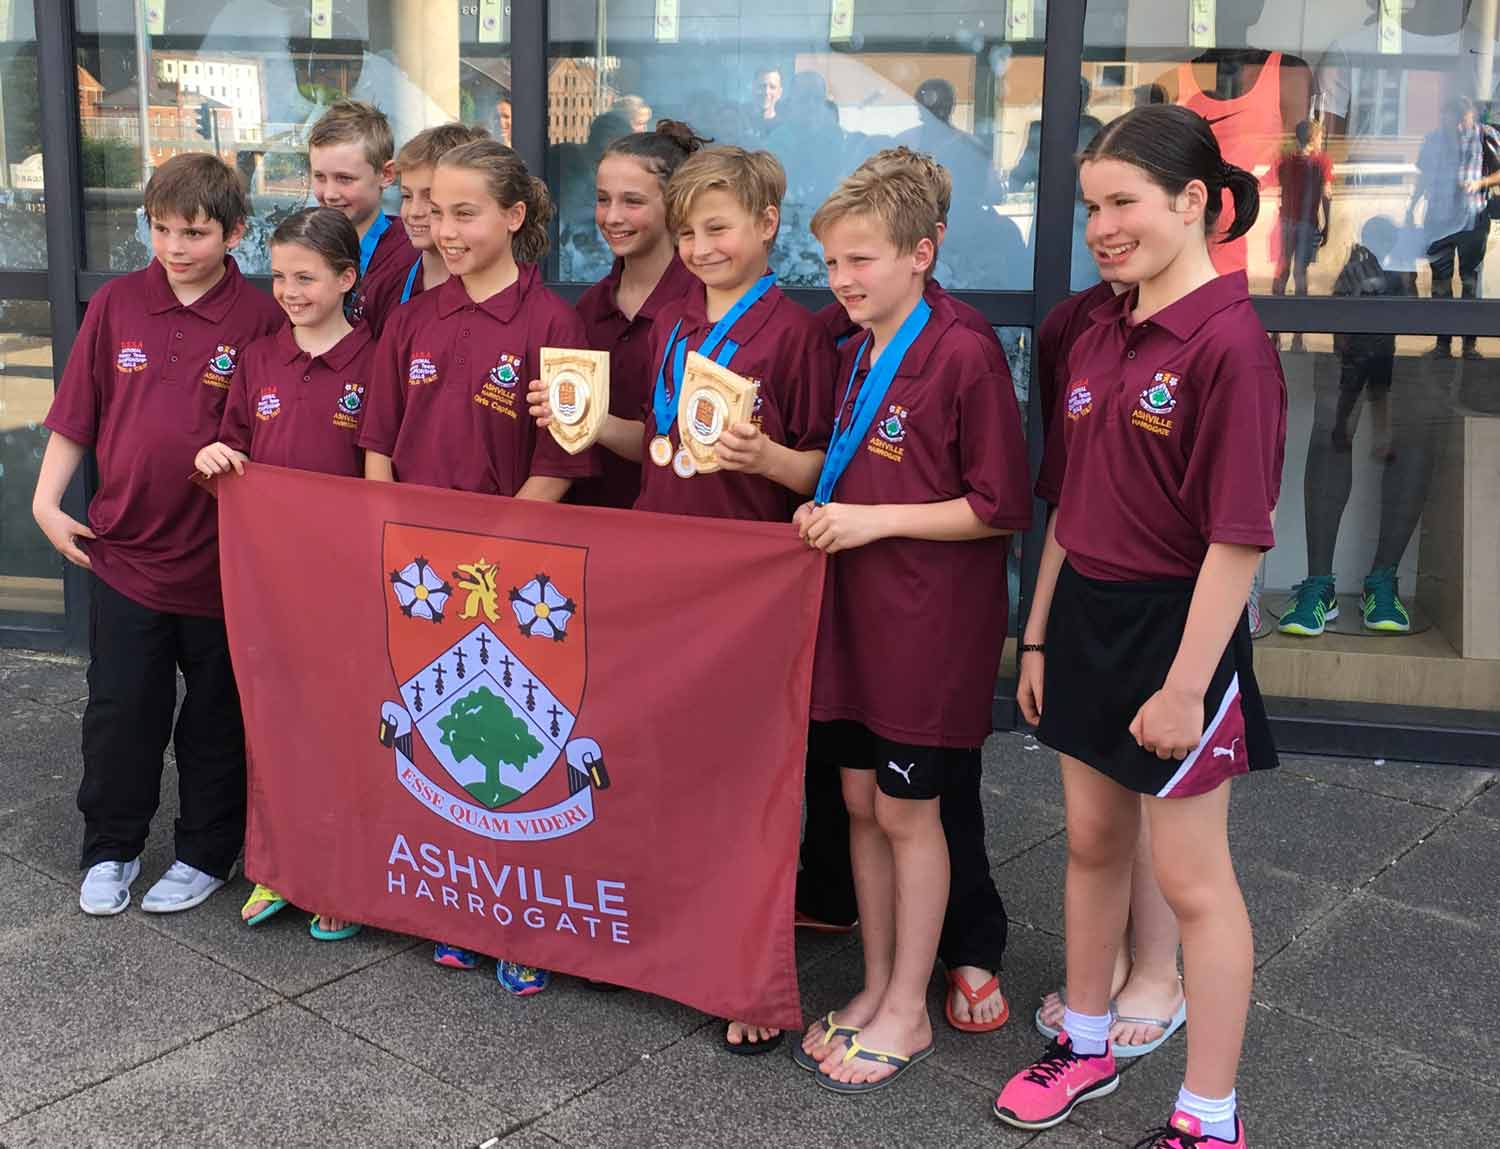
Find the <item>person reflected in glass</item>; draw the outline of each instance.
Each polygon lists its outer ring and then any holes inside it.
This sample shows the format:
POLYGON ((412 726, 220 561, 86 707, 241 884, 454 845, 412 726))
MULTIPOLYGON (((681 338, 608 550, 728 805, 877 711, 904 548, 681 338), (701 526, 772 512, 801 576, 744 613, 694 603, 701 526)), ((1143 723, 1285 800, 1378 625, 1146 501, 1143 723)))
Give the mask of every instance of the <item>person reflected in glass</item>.
MULTIPOLYGON (((1324 149, 1322 126, 1315 121, 1303 120, 1296 127, 1296 148, 1277 160, 1275 178, 1281 189, 1279 250, 1272 285, 1272 294, 1283 295, 1290 276, 1296 295, 1308 295, 1308 271, 1318 252, 1328 242, 1331 214, 1332 161, 1324 149)), ((1293 337, 1293 350, 1301 349, 1301 333, 1293 337)))
MULTIPOLYGON (((752 92, 755 118, 764 122, 777 120, 777 107, 783 95, 783 80, 780 67, 773 66, 760 69, 755 74, 752 92)), ((765 123, 763 127, 770 127, 769 123, 765 123)))
POLYGON ((653 108, 640 96, 633 94, 627 94, 617 98, 609 111, 623 117, 628 123, 632 133, 644 133, 650 129, 653 108))
POLYGON ((496 122, 497 126, 496 139, 507 146, 512 146, 512 102, 508 96, 501 96, 496 105, 496 122))

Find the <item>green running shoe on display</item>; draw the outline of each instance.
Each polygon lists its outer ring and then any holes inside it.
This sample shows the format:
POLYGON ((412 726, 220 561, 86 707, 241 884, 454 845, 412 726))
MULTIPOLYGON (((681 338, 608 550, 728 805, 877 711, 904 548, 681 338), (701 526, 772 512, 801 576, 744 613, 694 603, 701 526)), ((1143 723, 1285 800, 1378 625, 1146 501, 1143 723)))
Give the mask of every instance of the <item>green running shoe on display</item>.
POLYGON ((1373 570, 1364 580, 1364 592, 1362 606, 1364 627, 1369 630, 1391 633, 1408 633, 1411 629, 1410 617, 1397 592, 1397 574, 1395 566, 1373 570))
POLYGON ((1333 575, 1325 576, 1310 576, 1292 589, 1292 598, 1279 623, 1278 630, 1282 633, 1306 637, 1316 637, 1324 633, 1326 623, 1337 618, 1339 613, 1333 575))

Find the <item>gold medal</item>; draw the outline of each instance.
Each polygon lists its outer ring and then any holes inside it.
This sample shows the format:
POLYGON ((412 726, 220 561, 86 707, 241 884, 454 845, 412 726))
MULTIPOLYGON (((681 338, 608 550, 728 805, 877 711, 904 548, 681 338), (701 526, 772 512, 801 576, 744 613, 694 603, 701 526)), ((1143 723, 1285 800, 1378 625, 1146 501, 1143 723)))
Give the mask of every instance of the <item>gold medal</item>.
POLYGON ((690 451, 685 447, 678 450, 672 461, 674 473, 679 477, 685 479, 693 477, 698 471, 698 466, 690 451))
POLYGON ((654 464, 664 467, 672 462, 673 454, 670 439, 663 435, 657 435, 651 439, 648 450, 649 457, 654 464))

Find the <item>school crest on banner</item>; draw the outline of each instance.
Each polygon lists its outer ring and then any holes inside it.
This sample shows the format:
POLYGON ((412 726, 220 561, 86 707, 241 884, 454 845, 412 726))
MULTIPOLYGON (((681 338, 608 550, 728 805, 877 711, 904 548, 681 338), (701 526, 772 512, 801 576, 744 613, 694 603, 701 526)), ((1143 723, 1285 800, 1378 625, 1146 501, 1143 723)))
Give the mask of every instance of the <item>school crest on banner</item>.
POLYGON ((565 837, 590 825, 596 816, 594 793, 610 783, 599 743, 576 733, 584 703, 587 679, 586 548, 386 522, 384 526, 382 588, 386 605, 387 649, 401 698, 381 704, 379 742, 394 753, 397 780, 414 798, 451 824, 483 837, 509 842, 565 837))

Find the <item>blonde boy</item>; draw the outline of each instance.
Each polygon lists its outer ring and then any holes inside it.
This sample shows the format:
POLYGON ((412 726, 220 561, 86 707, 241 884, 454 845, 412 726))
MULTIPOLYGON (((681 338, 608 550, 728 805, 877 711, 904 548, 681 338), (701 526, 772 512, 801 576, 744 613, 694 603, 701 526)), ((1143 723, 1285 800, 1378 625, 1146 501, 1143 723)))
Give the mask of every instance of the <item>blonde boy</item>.
POLYGON ((396 156, 395 166, 399 181, 401 201, 400 218, 413 249, 419 253, 404 272, 397 304, 408 302, 411 297, 446 281, 450 277, 432 234, 430 199, 435 169, 442 155, 453 148, 490 136, 483 128, 453 122, 426 129, 407 141, 396 156))

